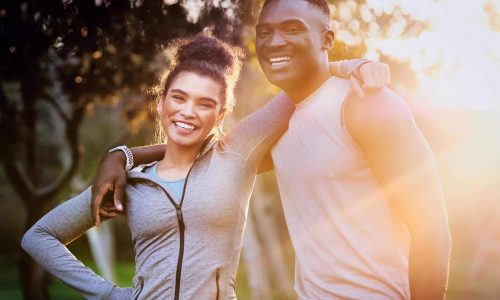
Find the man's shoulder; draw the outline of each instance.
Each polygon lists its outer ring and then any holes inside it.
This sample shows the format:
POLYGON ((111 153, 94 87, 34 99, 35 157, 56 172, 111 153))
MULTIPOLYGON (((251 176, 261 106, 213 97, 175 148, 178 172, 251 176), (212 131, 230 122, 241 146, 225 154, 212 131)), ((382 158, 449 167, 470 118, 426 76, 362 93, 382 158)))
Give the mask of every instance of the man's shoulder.
POLYGON ((334 76, 329 77, 322 85, 305 99, 299 106, 299 107, 309 102, 313 102, 320 103, 321 107, 327 106, 328 107, 342 105, 343 100, 349 93, 351 88, 349 80, 334 76))
POLYGON ((408 104, 394 91, 388 88, 383 88, 375 91, 367 92, 364 98, 357 97, 354 93, 350 93, 346 101, 345 113, 366 125, 373 122, 378 123, 382 122, 383 123, 412 118, 412 114, 408 104))
POLYGON ((344 112, 344 122, 348 131, 357 142, 378 140, 383 139, 388 136, 393 136, 397 132, 404 135, 408 128, 415 128, 415 123, 410 109, 406 102, 395 92, 387 88, 368 93, 364 98, 360 98, 351 93, 346 101, 344 112))

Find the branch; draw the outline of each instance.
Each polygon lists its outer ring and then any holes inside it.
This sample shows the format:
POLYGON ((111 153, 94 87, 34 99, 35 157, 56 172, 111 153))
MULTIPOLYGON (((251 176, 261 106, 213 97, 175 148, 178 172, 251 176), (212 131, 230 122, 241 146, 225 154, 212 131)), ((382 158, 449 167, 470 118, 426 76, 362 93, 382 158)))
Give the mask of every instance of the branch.
POLYGON ((73 116, 66 124, 65 136, 71 151, 71 166, 65 171, 52 183, 38 190, 36 194, 43 199, 47 199, 52 197, 60 191, 60 189, 68 183, 77 171, 82 151, 79 146, 79 137, 78 132, 84 116, 86 101, 76 107, 73 113, 73 116))
POLYGON ((51 97, 47 98, 45 100, 52 105, 57 112, 58 114, 61 118, 67 125, 70 121, 70 120, 58 102, 56 101, 51 97))
POLYGON ((4 163, 5 169, 8 176, 7 177, 14 189, 21 197, 21 200, 27 205, 31 204, 31 200, 36 196, 36 190, 34 185, 27 175, 22 171, 21 167, 12 160, 9 161, 5 160, 4 163))

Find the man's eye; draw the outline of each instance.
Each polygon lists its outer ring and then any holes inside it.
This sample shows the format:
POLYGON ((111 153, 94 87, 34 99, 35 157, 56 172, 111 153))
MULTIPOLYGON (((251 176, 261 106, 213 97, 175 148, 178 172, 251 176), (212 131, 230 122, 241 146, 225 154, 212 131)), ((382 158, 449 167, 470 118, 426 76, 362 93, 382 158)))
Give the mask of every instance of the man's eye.
POLYGON ((257 36, 260 37, 264 37, 269 35, 270 33, 270 31, 264 30, 260 30, 258 31, 257 32, 257 36))
POLYGON ((286 27, 286 32, 289 33, 297 33, 301 30, 297 27, 288 27, 287 29, 286 27))
POLYGON ((182 96, 178 95, 174 95, 173 97, 176 101, 181 102, 183 102, 185 100, 182 96))

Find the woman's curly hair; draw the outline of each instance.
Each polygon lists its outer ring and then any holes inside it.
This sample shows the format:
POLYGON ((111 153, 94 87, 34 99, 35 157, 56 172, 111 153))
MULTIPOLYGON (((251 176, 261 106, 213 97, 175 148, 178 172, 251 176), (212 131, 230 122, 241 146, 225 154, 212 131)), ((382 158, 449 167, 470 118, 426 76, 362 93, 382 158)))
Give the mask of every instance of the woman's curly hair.
MULTIPOLYGON (((235 103, 234 96, 234 90, 239 74, 244 56, 244 51, 239 47, 231 45, 217 38, 200 34, 189 38, 176 39, 169 44, 167 51, 171 56, 170 67, 165 70, 160 79, 160 83, 153 88, 153 94, 158 102, 163 100, 168 90, 170 85, 177 75, 184 71, 195 73, 199 75, 208 77, 220 84, 221 92, 221 98, 223 101, 223 111, 226 115, 232 112, 235 103)), ((163 132, 157 132, 157 138, 163 138, 163 132)), ((161 125, 158 130, 162 131, 161 125)))

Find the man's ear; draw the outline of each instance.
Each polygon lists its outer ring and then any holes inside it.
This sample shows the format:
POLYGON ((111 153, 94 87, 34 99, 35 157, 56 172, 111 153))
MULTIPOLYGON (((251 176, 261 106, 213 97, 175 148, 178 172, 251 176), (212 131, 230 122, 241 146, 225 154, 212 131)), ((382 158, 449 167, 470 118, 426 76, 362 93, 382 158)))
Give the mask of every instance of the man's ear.
POLYGON ((323 49, 327 51, 333 48, 334 41, 335 37, 335 33, 330 29, 327 29, 324 34, 323 47, 323 49))

